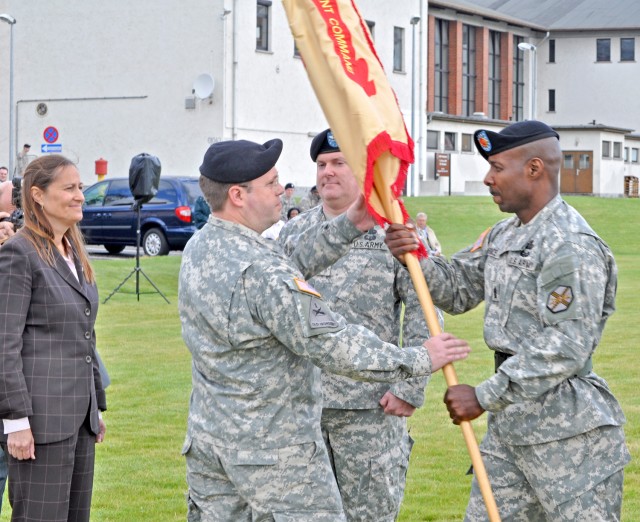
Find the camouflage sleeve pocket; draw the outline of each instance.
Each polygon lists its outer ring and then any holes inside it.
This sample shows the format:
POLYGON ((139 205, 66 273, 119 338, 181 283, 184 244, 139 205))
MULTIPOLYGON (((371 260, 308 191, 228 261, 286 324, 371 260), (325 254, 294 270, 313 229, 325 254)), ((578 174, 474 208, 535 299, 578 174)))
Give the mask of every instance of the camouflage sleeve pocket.
POLYGON ((542 306, 542 314, 546 324, 554 325, 562 321, 582 318, 582 314, 579 306, 580 288, 579 262, 574 255, 560 257, 544 266, 540 274, 540 292, 539 296, 542 306))

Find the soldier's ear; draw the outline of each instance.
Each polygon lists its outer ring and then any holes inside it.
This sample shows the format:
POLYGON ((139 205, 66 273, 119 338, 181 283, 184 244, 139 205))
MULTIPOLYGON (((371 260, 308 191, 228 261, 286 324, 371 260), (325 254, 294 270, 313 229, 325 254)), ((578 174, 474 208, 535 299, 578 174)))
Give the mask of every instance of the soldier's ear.
POLYGON ((527 169, 527 174, 530 178, 535 179, 539 178, 542 174, 544 170, 544 162, 539 157, 534 157, 529 160, 527 164, 526 171, 527 169))
POLYGON ((227 198, 230 204, 235 207, 243 207, 246 200, 246 191, 247 187, 244 187, 240 185, 232 185, 228 190, 227 198))

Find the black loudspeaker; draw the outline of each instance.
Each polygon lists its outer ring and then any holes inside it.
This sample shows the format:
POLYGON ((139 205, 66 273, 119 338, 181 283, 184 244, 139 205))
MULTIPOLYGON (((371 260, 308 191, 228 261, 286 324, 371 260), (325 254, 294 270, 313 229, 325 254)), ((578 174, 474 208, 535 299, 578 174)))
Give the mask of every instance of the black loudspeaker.
POLYGON ((157 194, 161 170, 161 164, 159 159, 155 156, 150 155, 146 153, 142 153, 133 157, 131 163, 129 171, 129 183, 131 192, 138 204, 146 203, 150 200, 157 194))

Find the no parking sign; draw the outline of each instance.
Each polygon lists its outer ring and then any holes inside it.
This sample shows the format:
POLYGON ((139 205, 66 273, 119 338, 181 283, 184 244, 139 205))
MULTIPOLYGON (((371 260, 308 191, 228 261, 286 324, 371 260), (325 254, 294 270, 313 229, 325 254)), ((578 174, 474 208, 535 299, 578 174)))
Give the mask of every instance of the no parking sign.
POLYGON ((43 133, 43 138, 46 143, 41 144, 41 153, 58 153, 62 152, 62 146, 60 143, 56 143, 59 137, 59 133, 56 127, 48 126, 43 133))
POLYGON ((59 136, 59 132, 58 131, 55 127, 51 126, 50 126, 45 129, 43 133, 43 137, 46 143, 50 144, 54 143, 58 140, 59 136))

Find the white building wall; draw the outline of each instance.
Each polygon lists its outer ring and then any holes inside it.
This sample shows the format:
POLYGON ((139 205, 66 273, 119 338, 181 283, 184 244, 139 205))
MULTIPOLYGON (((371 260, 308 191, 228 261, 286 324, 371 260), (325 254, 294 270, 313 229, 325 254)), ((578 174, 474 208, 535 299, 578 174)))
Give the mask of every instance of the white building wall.
MULTIPOLYGON (((256 2, 252 0, 147 0, 102 2, 97 0, 0 0, 0 11, 15 16, 14 37, 14 99, 17 110, 17 151, 26 141, 32 145, 31 152, 40 156, 44 129, 51 125, 59 130, 62 153, 77 161, 85 184, 95 182, 94 162, 101 157, 109 161, 109 176, 126 176, 131 158, 142 151, 159 156, 164 174, 196 175, 205 149, 214 141, 234 138, 261 141, 279 137, 286 143, 279 165, 282 180, 306 187, 315 184, 315 169, 307 153, 313 134, 326 128, 326 121, 312 91, 301 60, 293 56, 294 45, 281 1, 274 0, 271 9, 271 49, 267 52, 256 51, 256 2), (204 72, 212 75, 216 86, 211 99, 195 100, 195 109, 185 109, 185 99, 192 96, 193 81, 204 72), (43 101, 49 107, 46 116, 36 115, 36 106, 43 101)), ((411 113, 411 18, 420 14, 421 1, 359 0, 358 5, 365 19, 375 22, 375 43, 381 60, 407 118, 411 113), (405 28, 405 73, 393 73, 393 25, 405 28)), ((9 124, 8 69, 9 26, 0 23, 0 164, 9 164, 9 124)))
POLYGON ((556 63, 548 63, 548 41, 538 48, 538 89, 537 96, 538 118, 550 124, 587 124, 594 120, 598 123, 631 129, 640 130, 640 97, 631 95, 640 78, 640 63, 638 59, 640 55, 640 31, 607 31, 606 33, 598 32, 551 34, 551 38, 556 40, 556 63), (620 40, 624 37, 636 38, 636 61, 620 62, 620 40), (611 62, 596 62, 596 42, 596 38, 611 38, 611 62), (556 112, 548 112, 548 89, 556 89, 556 112))

